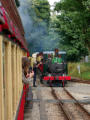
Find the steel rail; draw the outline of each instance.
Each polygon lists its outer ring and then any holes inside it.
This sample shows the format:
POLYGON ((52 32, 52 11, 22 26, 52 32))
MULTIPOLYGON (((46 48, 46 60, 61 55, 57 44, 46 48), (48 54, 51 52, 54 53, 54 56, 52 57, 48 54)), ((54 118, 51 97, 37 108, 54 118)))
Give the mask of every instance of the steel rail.
POLYGON ((51 92, 54 98, 60 102, 58 103, 60 110, 61 108, 63 112, 66 119, 68 120, 72 120, 70 116, 66 111, 64 106, 63 105, 63 101, 62 103, 61 98, 57 98, 59 97, 57 96, 54 89, 53 88, 52 86, 51 89, 52 91, 51 92))
POLYGON ((90 117, 90 113, 83 107, 84 106, 80 104, 78 100, 75 100, 77 99, 73 96, 71 94, 66 88, 63 88, 66 93, 74 100, 76 105, 80 107, 88 116, 89 117, 90 117))

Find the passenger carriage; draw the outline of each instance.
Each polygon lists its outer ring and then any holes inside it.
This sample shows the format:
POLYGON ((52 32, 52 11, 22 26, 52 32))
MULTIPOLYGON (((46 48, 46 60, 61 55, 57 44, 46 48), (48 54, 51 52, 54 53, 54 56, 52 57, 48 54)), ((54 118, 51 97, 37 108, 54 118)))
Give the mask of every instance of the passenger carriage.
POLYGON ((24 106, 25 102, 26 90, 28 86, 24 86, 23 88, 22 77, 22 58, 23 56, 27 56, 27 52, 28 52, 24 36, 23 31, 24 31, 22 25, 21 20, 20 20, 14 0, 10 1, 11 0, 0 0, 0 120, 23 120, 24 118, 24 106), (18 25, 16 21, 17 19, 20 26, 20 28, 18 25), (8 5, 6 4, 7 2, 8 4, 8 5), (14 10, 12 9, 15 8, 14 10))

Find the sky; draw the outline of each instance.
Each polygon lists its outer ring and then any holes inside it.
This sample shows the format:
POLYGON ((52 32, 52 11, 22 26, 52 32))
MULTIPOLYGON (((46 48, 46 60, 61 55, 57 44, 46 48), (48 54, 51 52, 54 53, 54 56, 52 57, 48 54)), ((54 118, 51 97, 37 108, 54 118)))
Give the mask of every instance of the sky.
POLYGON ((53 9, 54 2, 59 2, 61 0, 48 0, 51 6, 51 9, 53 9))
POLYGON ((51 5, 55 4, 53 3, 56 2, 61 1, 59 0, 48 0, 50 4, 51 5))

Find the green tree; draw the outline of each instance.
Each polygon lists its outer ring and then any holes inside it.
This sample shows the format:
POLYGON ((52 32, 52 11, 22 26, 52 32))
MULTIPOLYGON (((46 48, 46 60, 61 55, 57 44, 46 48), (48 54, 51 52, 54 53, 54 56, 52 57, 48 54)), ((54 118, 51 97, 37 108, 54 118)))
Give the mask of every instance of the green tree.
POLYGON ((58 31, 57 32, 61 35, 62 39, 60 41, 60 47, 61 47, 66 50, 67 50, 68 58, 69 60, 74 61, 80 60, 81 57, 87 55, 88 53, 88 47, 90 47, 90 38, 89 40, 90 36, 90 27, 89 29, 90 25, 89 20, 90 20, 90 16, 89 11, 90 13, 90 7, 88 6, 88 2, 90 6, 90 4, 89 0, 74 0, 76 1, 72 0, 61 0, 61 2, 57 3, 55 9, 59 14, 57 15, 56 28, 58 28, 58 31))
POLYGON ((50 6, 48 0, 31 0, 33 1, 29 0, 28 1, 28 5, 30 5, 30 7, 28 9, 29 13, 28 11, 29 14, 37 25, 38 24, 41 22, 44 22, 48 24, 46 25, 49 25, 50 15, 50 6))

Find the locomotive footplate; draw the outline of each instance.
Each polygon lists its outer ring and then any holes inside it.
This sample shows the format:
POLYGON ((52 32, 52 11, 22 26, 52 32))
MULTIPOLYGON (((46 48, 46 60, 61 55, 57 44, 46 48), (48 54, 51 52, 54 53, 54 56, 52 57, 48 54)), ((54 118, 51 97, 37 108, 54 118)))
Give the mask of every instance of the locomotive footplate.
POLYGON ((71 76, 45 76, 44 75, 43 80, 52 80, 50 81, 55 80, 71 80, 71 76))
POLYGON ((61 84, 62 87, 64 87, 66 82, 71 80, 71 77, 69 76, 44 76, 43 79, 45 82, 46 80, 48 84, 49 83, 51 86, 53 84, 57 86, 60 85, 61 84), (59 84, 59 83, 60 83, 60 84, 59 84))

